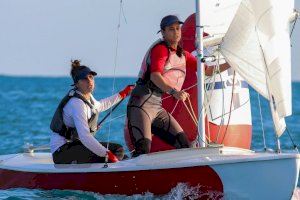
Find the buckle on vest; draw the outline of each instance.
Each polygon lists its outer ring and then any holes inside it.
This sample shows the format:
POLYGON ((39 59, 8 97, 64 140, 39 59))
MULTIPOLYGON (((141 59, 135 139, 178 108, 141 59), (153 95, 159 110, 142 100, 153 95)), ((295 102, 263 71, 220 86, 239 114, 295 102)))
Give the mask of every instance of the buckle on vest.
POLYGON ((69 94, 68 95, 73 97, 75 93, 75 90, 70 90, 69 94))

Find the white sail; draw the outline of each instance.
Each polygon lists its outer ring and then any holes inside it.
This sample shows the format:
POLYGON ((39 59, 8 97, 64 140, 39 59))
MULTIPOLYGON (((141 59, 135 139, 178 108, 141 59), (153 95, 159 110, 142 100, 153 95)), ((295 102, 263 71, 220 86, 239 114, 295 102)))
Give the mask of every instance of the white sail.
POLYGON ((207 37, 205 37, 203 42, 205 47, 210 46, 212 46, 220 43, 222 39, 225 35, 229 27, 231 22, 234 17, 237 10, 242 0, 203 0, 201 6, 201 12, 203 12, 202 17, 203 15, 202 21, 203 22, 201 22, 204 27, 204 32, 208 33, 210 35, 207 37))
POLYGON ((285 124, 284 117, 291 115, 291 59, 290 40, 289 33, 290 17, 293 12, 294 4, 294 0, 243 0, 240 5, 226 34, 221 45, 221 52, 229 64, 257 91, 266 98, 270 100, 272 114, 276 132, 279 137, 285 129, 285 124))

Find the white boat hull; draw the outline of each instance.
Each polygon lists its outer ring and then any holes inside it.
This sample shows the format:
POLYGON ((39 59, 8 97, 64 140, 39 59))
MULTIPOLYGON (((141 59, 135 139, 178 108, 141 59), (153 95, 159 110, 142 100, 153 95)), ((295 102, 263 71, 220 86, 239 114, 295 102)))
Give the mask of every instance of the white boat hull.
POLYGON ((217 194, 217 199, 234 197, 238 198, 253 199, 290 199, 298 181, 299 169, 299 155, 291 153, 287 154, 267 153, 255 153, 251 151, 236 148, 224 147, 220 148, 198 149, 188 149, 176 150, 154 153, 127 160, 117 163, 108 164, 108 168, 103 168, 103 164, 84 164, 54 165, 50 153, 17 154, 0 156, 0 189, 4 189, 20 187, 30 188, 53 189, 64 189, 83 190, 97 192, 103 194, 124 194, 129 195, 150 192, 154 194, 164 194, 168 192, 179 183, 185 183, 192 187, 199 187, 199 198, 202 199, 208 198, 203 193, 214 192, 217 194))

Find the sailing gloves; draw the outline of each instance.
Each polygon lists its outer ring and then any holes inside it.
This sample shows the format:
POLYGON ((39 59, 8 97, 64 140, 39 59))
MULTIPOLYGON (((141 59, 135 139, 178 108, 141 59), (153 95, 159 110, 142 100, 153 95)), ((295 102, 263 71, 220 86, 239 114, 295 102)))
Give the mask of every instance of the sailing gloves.
POLYGON ((113 163, 118 162, 119 161, 117 157, 110 151, 107 151, 108 160, 113 163))
POLYGON ((129 95, 134 88, 136 86, 132 85, 127 85, 124 89, 119 92, 120 97, 123 99, 129 95))

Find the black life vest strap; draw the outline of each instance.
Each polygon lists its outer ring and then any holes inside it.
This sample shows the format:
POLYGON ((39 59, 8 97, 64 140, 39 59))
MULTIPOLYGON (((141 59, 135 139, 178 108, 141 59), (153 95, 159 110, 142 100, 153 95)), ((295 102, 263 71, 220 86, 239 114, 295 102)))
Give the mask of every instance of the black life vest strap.
MULTIPOLYGON (((89 106, 92 112, 90 119, 88 119, 88 123, 89 123, 94 120, 95 116, 96 118, 96 113, 93 112, 94 109, 93 104, 94 106, 94 102, 91 97, 90 101, 92 102, 87 101, 86 98, 85 98, 80 94, 75 91, 74 95, 72 97, 71 95, 71 99, 73 97, 75 97, 80 99, 89 106)), ((72 131, 75 131, 71 129, 75 129, 76 132, 76 129, 71 127, 67 127, 66 125, 67 131, 68 132, 70 133, 68 134, 72 134, 72 131), (71 131, 68 131, 69 130, 71 131)), ((91 129, 90 131, 92 131, 91 129)))
MULTIPOLYGON (((70 90, 66 96, 62 99, 57 109, 51 122, 50 129, 54 132, 55 132, 69 140, 75 137, 74 136, 74 135, 78 135, 76 129, 76 128, 71 127, 67 127, 63 121, 63 114, 62 114, 64 106, 65 106, 72 97, 78 98, 80 99, 91 108, 92 112, 91 117, 92 118, 88 119, 88 123, 90 126, 90 122, 91 122, 97 117, 97 113, 93 112, 94 109, 93 108, 94 102, 91 98, 91 102, 87 101, 82 95, 76 92, 75 88, 71 90, 70 90)), ((91 127, 90 129, 90 133, 95 132, 95 130, 91 130, 91 127)))
POLYGON ((170 45, 169 45, 163 40, 153 46, 149 53, 148 57, 146 59, 146 67, 147 65, 146 71, 144 77, 145 78, 139 78, 136 82, 137 85, 143 85, 149 88, 152 92, 155 92, 162 95, 163 91, 153 83, 150 79, 150 62, 149 64, 148 60, 151 55, 151 53, 152 49, 156 47, 156 46, 161 44, 165 46, 168 50, 169 54, 167 59, 169 58, 170 52, 170 45))

